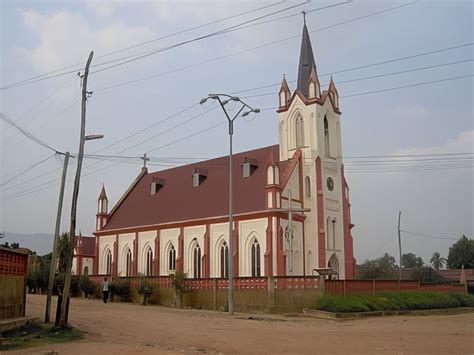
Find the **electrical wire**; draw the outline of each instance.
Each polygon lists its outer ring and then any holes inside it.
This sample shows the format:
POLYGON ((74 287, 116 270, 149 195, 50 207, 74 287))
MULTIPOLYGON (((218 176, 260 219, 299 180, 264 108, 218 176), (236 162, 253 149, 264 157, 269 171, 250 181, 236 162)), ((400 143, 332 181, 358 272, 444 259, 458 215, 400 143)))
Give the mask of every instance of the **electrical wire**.
MULTIPOLYGON (((47 161, 56 155, 57 154, 53 154, 37 162, 25 169, 20 172, 6 181, 2 182, 0 185, 0 187, 2 187, 30 170, 38 166, 47 161)), ((2 190, 0 190, 0 191, 4 191, 2 190)))
POLYGON ((405 230, 400 230, 401 232, 412 235, 417 236, 423 237, 436 239, 451 240, 457 240, 460 238, 445 237, 437 236, 429 234, 418 233, 405 230))

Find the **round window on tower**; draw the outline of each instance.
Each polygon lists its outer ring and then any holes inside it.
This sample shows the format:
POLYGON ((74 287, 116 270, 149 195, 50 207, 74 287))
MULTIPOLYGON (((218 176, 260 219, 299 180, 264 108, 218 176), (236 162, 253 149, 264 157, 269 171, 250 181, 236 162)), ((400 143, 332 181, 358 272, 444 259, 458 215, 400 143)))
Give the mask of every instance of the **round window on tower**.
POLYGON ((327 180, 327 187, 329 191, 333 191, 334 187, 334 182, 332 178, 330 177, 328 177, 327 180))

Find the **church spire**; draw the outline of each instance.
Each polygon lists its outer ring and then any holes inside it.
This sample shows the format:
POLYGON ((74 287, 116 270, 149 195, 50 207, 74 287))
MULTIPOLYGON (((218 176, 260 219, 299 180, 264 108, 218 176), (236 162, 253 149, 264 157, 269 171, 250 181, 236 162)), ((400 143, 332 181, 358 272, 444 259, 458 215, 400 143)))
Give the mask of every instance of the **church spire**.
POLYGON ((312 69, 316 66, 314 59, 311 43, 307 27, 305 22, 303 29, 302 40, 301 44, 300 57, 298 72, 297 90, 299 90, 306 97, 308 97, 309 89, 309 82, 311 74, 312 69))

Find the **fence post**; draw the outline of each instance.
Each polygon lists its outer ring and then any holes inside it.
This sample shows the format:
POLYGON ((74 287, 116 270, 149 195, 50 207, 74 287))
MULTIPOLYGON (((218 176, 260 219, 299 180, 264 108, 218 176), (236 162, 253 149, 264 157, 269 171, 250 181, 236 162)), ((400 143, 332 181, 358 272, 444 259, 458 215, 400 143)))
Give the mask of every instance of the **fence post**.
POLYGON ((375 296, 375 279, 373 279, 372 282, 372 295, 375 296))
POLYGON ((216 310, 217 310, 217 280, 215 277, 213 280, 213 309, 216 310))
POLYGON ((400 280, 398 280, 398 289, 399 291, 401 286, 400 285, 400 280))
POLYGON ((346 296, 346 281, 344 278, 343 283, 343 295, 346 296))
POLYGON ((267 280, 267 307, 270 312, 275 311, 276 307, 276 300, 275 285, 275 281, 274 277, 270 276, 267 280))
POLYGON ((319 283, 318 287, 321 293, 324 294, 325 292, 325 275, 320 274, 318 278, 319 283))
POLYGON ((420 290, 420 282, 418 279, 417 284, 417 289, 420 290))

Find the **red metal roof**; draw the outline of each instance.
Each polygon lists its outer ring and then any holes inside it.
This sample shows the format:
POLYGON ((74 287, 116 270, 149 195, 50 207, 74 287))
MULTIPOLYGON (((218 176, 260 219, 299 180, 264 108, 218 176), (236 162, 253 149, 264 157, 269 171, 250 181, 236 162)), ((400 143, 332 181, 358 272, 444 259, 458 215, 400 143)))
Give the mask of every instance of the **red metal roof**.
MULTIPOLYGON (((228 215, 228 156, 218 158, 143 175, 110 213, 107 223, 102 230, 110 230, 191 220, 223 216, 228 215), (207 170, 207 175, 199 187, 193 187, 192 180, 192 174, 195 169, 207 170), (164 184, 155 195, 151 195, 151 184, 154 178, 164 179, 164 184)), ((288 162, 279 162, 279 144, 233 155, 234 213, 238 214, 259 211, 266 209, 265 190, 267 179, 267 168, 270 163, 279 165, 281 176, 288 162), (244 178, 242 172, 242 163, 246 157, 258 161, 258 167, 249 178, 244 178)))
POLYGON ((76 250, 78 254, 83 255, 95 255, 95 237, 80 236, 76 236, 75 239, 75 247, 78 248, 82 246, 82 251, 77 249, 76 250))

